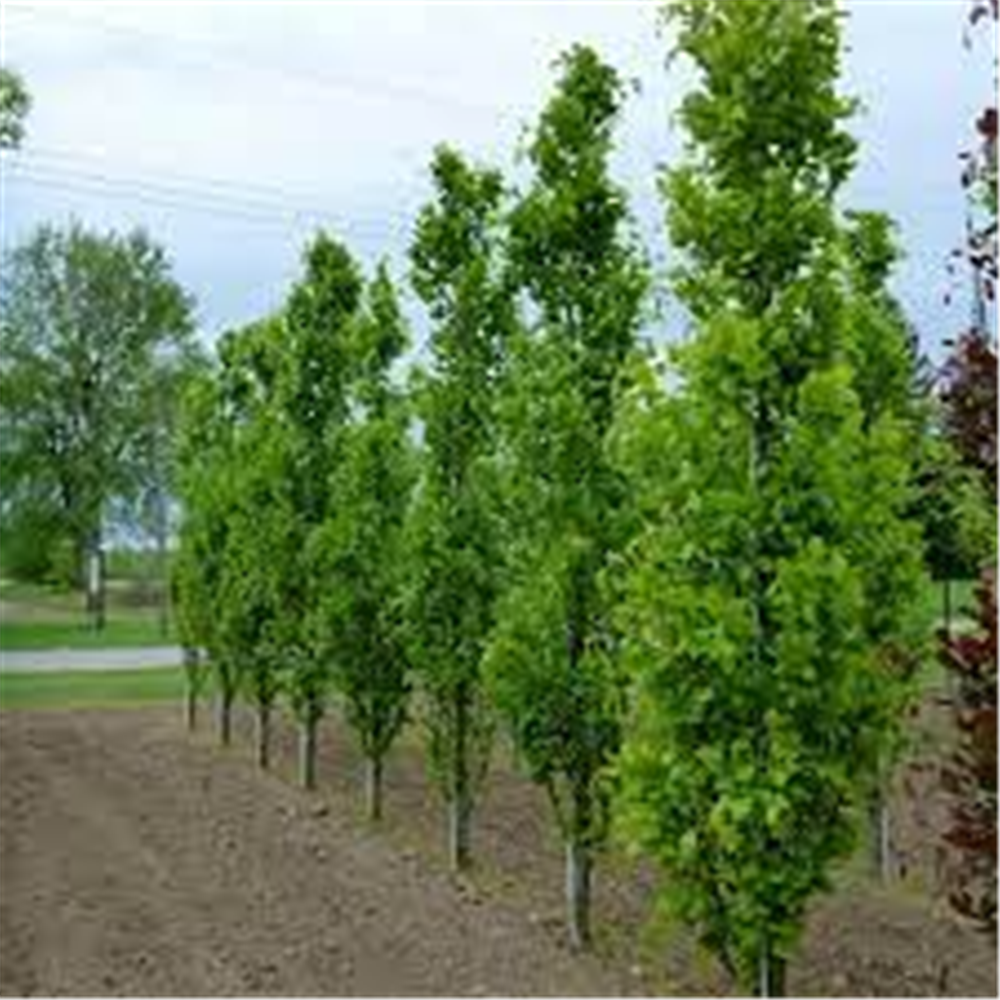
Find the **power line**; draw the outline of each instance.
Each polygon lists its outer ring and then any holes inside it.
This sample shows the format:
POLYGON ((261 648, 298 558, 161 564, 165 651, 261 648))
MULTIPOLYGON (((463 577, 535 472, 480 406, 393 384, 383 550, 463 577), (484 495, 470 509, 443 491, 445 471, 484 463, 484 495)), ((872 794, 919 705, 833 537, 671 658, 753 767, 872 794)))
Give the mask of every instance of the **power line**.
MULTIPOLYGON (((151 190, 117 180, 48 169, 21 167, 4 178, 15 184, 24 184, 61 192, 111 197, 144 205, 206 216, 224 217, 253 225, 290 230, 306 224, 318 225, 324 217, 316 212, 311 216, 243 208, 197 196, 151 190)), ((392 233, 385 223, 372 224, 371 220, 334 219, 326 215, 328 226, 340 235, 366 240, 391 238, 392 233)))
MULTIPOLYGON (((256 196, 239 195, 231 191, 221 191, 212 187, 189 182, 181 183, 128 175, 115 175, 96 170, 76 167, 67 167, 57 163, 39 162, 19 155, 6 163, 16 177, 25 172, 36 175, 53 176, 57 179, 65 178, 133 189, 142 193, 205 203, 212 208, 231 208, 240 212, 287 219, 303 217, 326 221, 332 225, 340 225, 345 218, 327 210, 293 202, 263 199, 256 196)), ((382 220, 362 219, 367 224, 370 220, 380 225, 382 220)))
MULTIPOLYGON (((243 200, 257 202, 270 206, 279 205, 284 208, 291 206, 309 207, 329 197, 318 191, 311 191, 291 185, 266 184, 241 177, 237 179, 177 171, 147 162, 136 163, 142 175, 130 172, 129 177, 151 178, 153 182, 200 189, 229 198, 235 193, 243 200)), ((86 169, 106 169, 110 164, 109 156, 88 152, 29 144, 20 148, 16 153, 18 161, 53 161, 58 164, 67 164, 71 167, 80 166, 86 169)))
POLYGON ((120 179, 124 182, 175 192, 189 193, 234 203, 239 207, 248 207, 333 216, 331 212, 315 207, 327 201, 329 196, 316 192, 310 192, 290 186, 267 185, 243 179, 224 178, 159 169, 145 170, 141 174, 115 172, 109 173, 106 167, 109 160, 104 156, 33 146, 18 150, 12 162, 39 168, 70 170, 81 173, 99 173, 106 178, 120 179))

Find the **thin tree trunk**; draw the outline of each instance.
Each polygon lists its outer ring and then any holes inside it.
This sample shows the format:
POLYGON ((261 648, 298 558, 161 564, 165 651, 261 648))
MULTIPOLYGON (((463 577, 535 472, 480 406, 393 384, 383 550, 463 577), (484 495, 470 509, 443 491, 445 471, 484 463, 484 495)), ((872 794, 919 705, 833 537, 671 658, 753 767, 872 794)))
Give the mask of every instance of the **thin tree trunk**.
POLYGON ((786 962, 773 954, 769 944, 765 944, 762 948, 759 956, 757 982, 755 986, 755 995, 761 997, 785 997, 785 987, 786 962))
POLYGON ((256 745, 258 766, 265 770, 269 768, 270 760, 271 720, 271 703, 267 701, 260 701, 257 707, 256 745))
POLYGON ((464 687, 456 693, 455 739, 452 780, 453 784, 449 805, 449 854, 451 869, 456 872, 468 869, 471 859, 471 798, 469 784, 467 743, 468 713, 468 700, 464 687))
POLYGON ((185 712, 186 724, 188 731, 195 731, 197 724, 197 694, 194 685, 189 678, 186 686, 185 697, 185 712))
POLYGON ((895 865, 891 835, 891 817, 884 789, 881 785, 874 794, 870 806, 871 867, 874 877, 883 884, 888 884, 894 879, 895 865))
MULTIPOLYGON (((951 580, 947 578, 942 581, 942 628, 946 642, 950 641, 953 633, 952 626, 953 614, 951 580)), ((944 678, 945 694, 950 699, 954 699, 957 694, 956 676, 954 671, 946 669, 944 678)))
POLYGON ((589 847, 576 835, 571 835, 567 841, 565 849, 566 859, 565 886, 568 933, 571 947, 576 950, 584 950, 589 948, 591 940, 590 925, 590 913, 592 858, 589 847))
POLYGON ((157 546, 160 583, 159 622, 160 635, 165 638, 168 634, 169 628, 170 600, 170 592, 167 545, 166 501, 161 492, 158 498, 157 537, 156 542, 157 546))
POLYGON ((200 675, 200 653, 196 648, 185 647, 183 651, 183 660, 186 680, 185 691, 185 714, 187 729, 192 732, 196 729, 197 721, 197 706, 200 675))
POLYGON ((86 607, 92 628, 99 632, 104 629, 106 617, 105 562, 100 532, 92 533, 87 552, 87 561, 85 569, 86 595, 86 607))
POLYGON ((299 780, 302 787, 309 790, 316 789, 316 757, 318 713, 309 707, 305 718, 300 721, 299 738, 299 780))
POLYGON ((234 699, 233 691, 224 685, 217 696, 217 720, 219 741, 222 746, 229 746, 231 742, 232 726, 232 707, 234 699))
POLYGON ((379 755, 366 758, 366 802, 368 818, 373 822, 379 822, 382 817, 383 763, 382 757, 379 755))

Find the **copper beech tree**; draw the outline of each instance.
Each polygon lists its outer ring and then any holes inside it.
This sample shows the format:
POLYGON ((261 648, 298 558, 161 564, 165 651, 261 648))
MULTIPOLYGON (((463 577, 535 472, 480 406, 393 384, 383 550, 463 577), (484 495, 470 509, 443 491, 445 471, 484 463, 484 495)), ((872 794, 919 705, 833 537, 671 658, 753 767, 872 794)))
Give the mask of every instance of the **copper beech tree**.
MULTIPOLYGON (((942 396, 946 432, 967 468, 975 473, 990 501, 991 537, 978 556, 988 567, 981 575, 976 592, 975 631, 957 636, 946 630, 941 636, 941 659, 955 679, 950 699, 960 746, 943 768, 943 781, 952 798, 952 821, 945 835, 949 896, 957 911, 977 921, 995 940, 997 913, 997 637, 995 508, 997 492, 997 344, 995 335, 997 262, 997 111, 995 103, 985 108, 975 122, 978 145, 966 155, 962 180, 968 203, 967 244, 962 252, 973 278, 973 324, 956 342, 942 372, 942 396)), ((984 21, 995 34, 998 11, 997 0, 975 0, 970 16, 972 26, 984 21)))

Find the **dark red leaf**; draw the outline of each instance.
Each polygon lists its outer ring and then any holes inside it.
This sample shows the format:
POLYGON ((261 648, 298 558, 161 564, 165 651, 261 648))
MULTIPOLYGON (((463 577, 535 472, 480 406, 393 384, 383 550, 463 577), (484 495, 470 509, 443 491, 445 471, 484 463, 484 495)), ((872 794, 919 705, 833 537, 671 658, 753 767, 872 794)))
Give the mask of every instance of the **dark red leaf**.
POLYGON ((979 117, 976 126, 980 135, 984 135, 988 139, 995 139, 1000 138, 1000 108, 987 108, 979 117))

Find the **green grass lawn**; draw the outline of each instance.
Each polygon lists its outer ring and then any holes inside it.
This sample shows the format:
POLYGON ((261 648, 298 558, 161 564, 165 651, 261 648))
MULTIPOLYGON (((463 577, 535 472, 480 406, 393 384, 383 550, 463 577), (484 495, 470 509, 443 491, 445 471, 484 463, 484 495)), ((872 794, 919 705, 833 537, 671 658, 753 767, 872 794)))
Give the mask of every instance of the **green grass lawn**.
POLYGON ((0 650, 34 650, 54 648, 90 649, 97 648, 171 645, 177 640, 170 629, 165 637, 155 617, 134 616, 127 618, 110 618, 102 631, 96 632, 81 622, 26 620, 0 621, 0 650))
POLYGON ((185 683, 183 669, 178 667, 109 671, 80 671, 0 673, 0 709, 100 707, 151 704, 182 700, 185 683))
POLYGON ((136 602, 136 594, 128 589, 127 581, 109 581, 105 629, 96 634, 88 625, 83 612, 83 596, 76 592, 4 579, 0 583, 0 650, 29 650, 51 648, 72 648, 135 647, 170 644, 177 640, 171 627, 164 637, 160 628, 160 612, 158 607, 136 602))

